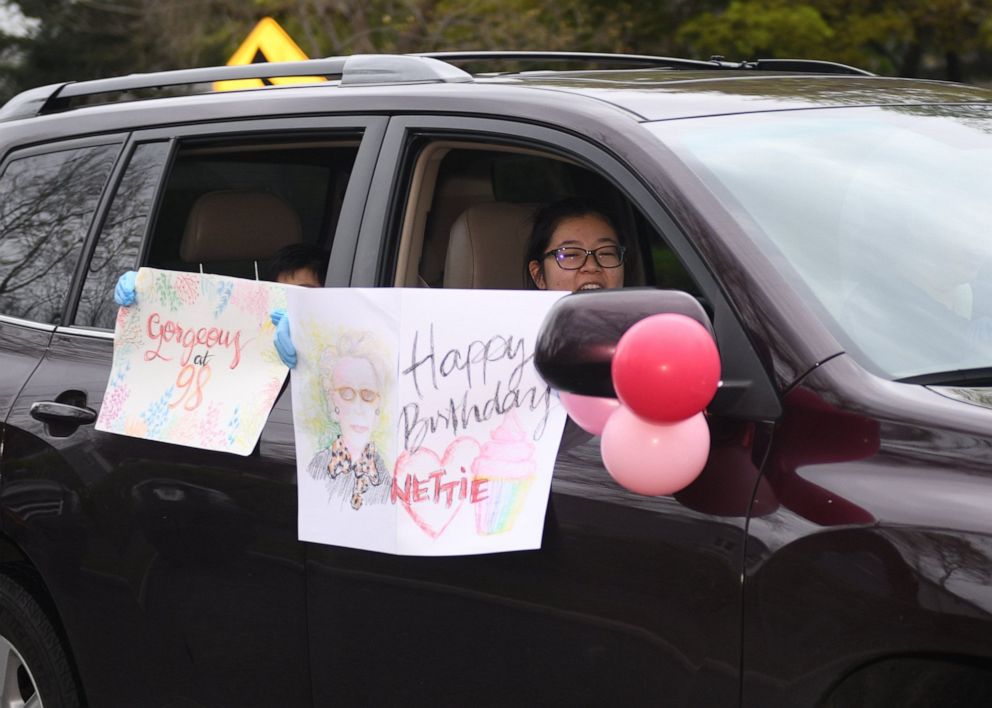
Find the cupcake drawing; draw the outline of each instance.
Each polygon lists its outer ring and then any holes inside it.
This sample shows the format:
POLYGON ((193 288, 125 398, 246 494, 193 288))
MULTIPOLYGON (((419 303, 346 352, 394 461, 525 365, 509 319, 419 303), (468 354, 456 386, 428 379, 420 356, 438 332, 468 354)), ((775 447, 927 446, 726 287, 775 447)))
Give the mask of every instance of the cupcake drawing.
POLYGON ((502 424, 490 433, 490 440, 483 445, 481 452, 472 465, 473 479, 486 481, 487 497, 475 505, 476 530, 479 534, 490 535, 504 533, 511 530, 524 504, 528 492, 536 476, 535 445, 529 441, 515 414, 511 412, 504 417, 502 424))

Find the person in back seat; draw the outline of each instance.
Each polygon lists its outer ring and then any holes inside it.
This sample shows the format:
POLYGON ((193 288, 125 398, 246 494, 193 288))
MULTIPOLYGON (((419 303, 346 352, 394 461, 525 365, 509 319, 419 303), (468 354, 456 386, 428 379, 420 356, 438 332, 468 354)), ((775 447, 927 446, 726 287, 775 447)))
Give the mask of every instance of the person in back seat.
POLYGON ((323 287, 328 265, 328 258, 329 254, 313 245, 307 244, 291 244, 280 249, 273 256, 268 270, 269 280, 276 282, 307 287, 323 287))
MULTIPOLYGON (((308 287, 323 287, 328 264, 328 254, 314 246, 303 244, 294 244, 280 249, 274 256, 269 270, 271 278, 277 282, 308 287)), ((274 338, 274 345, 283 363, 290 368, 294 368, 297 360, 295 347, 292 343, 288 318, 284 309, 272 311, 270 317, 272 322, 276 327, 274 338)))
POLYGON ((534 287, 542 289, 574 291, 624 287, 624 257, 626 249, 612 220, 604 210, 582 199, 570 198, 547 205, 536 214, 525 258, 525 268, 534 287))

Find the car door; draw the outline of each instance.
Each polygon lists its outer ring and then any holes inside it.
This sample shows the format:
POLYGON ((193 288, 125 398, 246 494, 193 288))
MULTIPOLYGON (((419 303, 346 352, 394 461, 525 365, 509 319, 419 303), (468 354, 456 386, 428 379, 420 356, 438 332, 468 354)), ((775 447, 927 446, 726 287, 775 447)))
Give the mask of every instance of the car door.
MULTIPOLYGON (((718 285, 667 212, 637 177, 603 148, 569 134, 519 122, 458 117, 392 118, 375 175, 355 263, 352 286, 396 285, 405 230, 418 217, 413 185, 424 184, 417 164, 437 141, 449 140, 446 149, 461 149, 473 140, 486 150, 518 152, 522 160, 537 152, 582 167, 595 185, 606 185, 630 205, 632 222, 654 233, 659 243, 640 242, 646 261, 674 258, 696 284, 713 313, 728 385, 709 415, 712 446, 708 465, 695 484, 675 497, 641 497, 616 485, 603 467, 596 438, 561 448, 556 465, 540 550, 463 557, 402 557, 312 544, 307 552, 311 661, 322 669, 313 675, 316 701, 379 705, 736 705, 739 699, 741 601, 745 519, 778 400, 718 285)), ((534 185, 541 182, 525 159, 514 182, 534 185)), ((609 137, 610 131, 599 124, 574 127, 575 131, 609 137)), ((501 197, 487 190, 482 198, 499 205, 501 197)), ((532 202, 525 193, 513 198, 532 202)))
POLYGON ((203 194, 233 189, 277 192, 298 212, 304 237, 331 250, 331 283, 339 260, 348 270, 383 120, 310 118, 299 120, 255 121, 144 132, 132 135, 112 180, 114 194, 105 199, 87 244, 88 261, 76 275, 77 288, 67 308, 66 325, 56 327, 48 351, 13 407, 5 453, 5 529, 34 565, 59 610, 90 705, 107 706, 311 705, 307 652, 304 546, 297 541, 295 460, 290 395, 287 387, 276 403, 254 451, 245 457, 94 431, 92 422, 101 406, 117 404, 104 399, 113 351, 113 286, 119 274, 140 264, 166 268, 241 273, 236 249, 216 263, 185 263, 179 256, 185 225, 203 194))

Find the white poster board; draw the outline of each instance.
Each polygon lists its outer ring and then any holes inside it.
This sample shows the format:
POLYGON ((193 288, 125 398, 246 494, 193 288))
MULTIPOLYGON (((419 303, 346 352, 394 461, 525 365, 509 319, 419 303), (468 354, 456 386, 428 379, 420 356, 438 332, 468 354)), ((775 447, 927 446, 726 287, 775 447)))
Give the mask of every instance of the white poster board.
POLYGON ((120 308, 116 321, 113 366, 96 425, 97 430, 170 443, 246 455, 251 453, 288 372, 274 349, 270 311, 285 306, 286 286, 214 275, 175 272, 142 268, 137 275, 135 305, 120 308))
POLYGON ((553 468, 566 416, 557 399, 535 370, 532 361, 537 333, 548 309, 566 292, 369 289, 295 289, 288 294, 288 310, 299 363, 291 375, 298 470, 300 540, 407 555, 457 555, 539 548, 553 468))

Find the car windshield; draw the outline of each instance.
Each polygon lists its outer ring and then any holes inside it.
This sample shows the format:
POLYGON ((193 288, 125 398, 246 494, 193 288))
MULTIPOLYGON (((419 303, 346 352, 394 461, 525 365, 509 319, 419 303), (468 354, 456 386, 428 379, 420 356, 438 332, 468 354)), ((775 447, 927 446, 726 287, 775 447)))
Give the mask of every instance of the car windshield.
POLYGON ((810 299, 850 354, 871 370, 894 379, 992 367, 992 195, 992 107, 981 105, 940 105, 801 111, 727 116, 649 124, 648 128, 688 164, 730 211, 800 295, 810 299))

